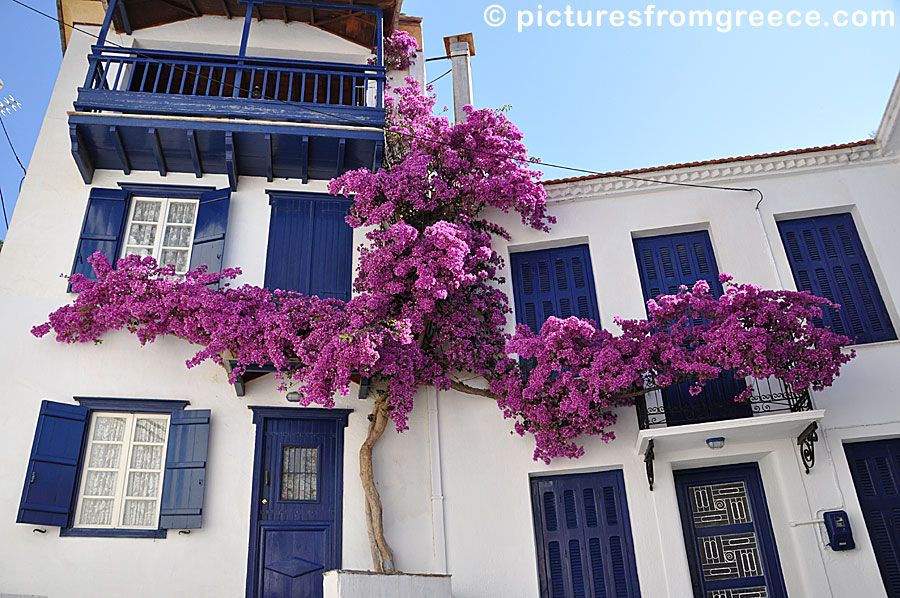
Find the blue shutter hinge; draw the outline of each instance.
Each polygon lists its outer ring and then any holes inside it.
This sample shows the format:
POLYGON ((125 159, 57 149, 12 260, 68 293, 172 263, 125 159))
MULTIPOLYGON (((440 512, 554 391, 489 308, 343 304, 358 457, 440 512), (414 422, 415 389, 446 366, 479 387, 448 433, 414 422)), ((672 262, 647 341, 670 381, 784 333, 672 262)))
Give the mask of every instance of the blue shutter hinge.
POLYGON ((32 470, 29 483, 31 484, 35 483, 36 479, 36 472, 32 470))

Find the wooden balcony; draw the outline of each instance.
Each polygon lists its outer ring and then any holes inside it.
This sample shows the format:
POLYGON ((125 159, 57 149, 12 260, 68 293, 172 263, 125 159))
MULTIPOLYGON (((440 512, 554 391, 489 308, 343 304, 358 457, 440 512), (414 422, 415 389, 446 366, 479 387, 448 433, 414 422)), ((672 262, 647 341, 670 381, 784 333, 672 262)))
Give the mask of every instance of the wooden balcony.
POLYGON ((96 168, 124 170, 158 170, 163 177, 168 172, 183 172, 228 174, 234 189, 239 175, 302 179, 330 179, 356 167, 378 168, 381 161, 385 112, 382 104, 385 79, 384 67, 374 66, 95 46, 89 58, 89 67, 84 86, 80 88, 69 121, 73 155, 85 181, 89 183, 96 168))

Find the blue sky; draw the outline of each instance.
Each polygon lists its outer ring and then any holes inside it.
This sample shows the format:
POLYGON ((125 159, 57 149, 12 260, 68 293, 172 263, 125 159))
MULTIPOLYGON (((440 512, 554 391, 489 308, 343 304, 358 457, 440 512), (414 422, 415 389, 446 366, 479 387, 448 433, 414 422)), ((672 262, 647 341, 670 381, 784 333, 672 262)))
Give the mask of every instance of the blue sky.
MULTIPOLYGON (((513 105, 509 117, 522 129, 531 154, 544 160, 592 170, 609 171, 862 140, 874 134, 900 68, 900 0, 731 1, 684 0, 674 3, 656 0, 656 10, 704 10, 819 11, 826 22, 837 10, 893 10, 896 22, 893 28, 815 27, 739 27, 727 32, 685 27, 589 27, 532 27, 517 31, 518 11, 550 10, 644 10, 649 2, 576 0, 566 2, 507 0, 405 0, 404 12, 424 17, 427 58, 443 54, 443 35, 474 32, 477 55, 472 59, 475 102, 479 107, 513 105), (485 9, 494 3, 503 6, 508 17, 505 24, 494 28, 485 23, 485 9)), ((24 109, 3 118, 21 158, 27 166, 61 60, 58 25, 5 0, 0 0, 0 36, 5 50, 0 54, 0 78, 6 83, 1 95, 14 95, 24 109)), ((4 138, 0 137, 0 185, 10 214, 22 175, 4 138)), ((449 75, 436 84, 440 106, 451 103, 449 75)), ((436 78, 450 67, 446 61, 428 62, 428 79, 436 78)), ((55 15, 54 0, 27 0, 29 4, 55 15)), ((572 176, 564 171, 546 169, 546 179, 572 176)), ((5 228, 0 220, 0 238, 5 238, 5 228)))

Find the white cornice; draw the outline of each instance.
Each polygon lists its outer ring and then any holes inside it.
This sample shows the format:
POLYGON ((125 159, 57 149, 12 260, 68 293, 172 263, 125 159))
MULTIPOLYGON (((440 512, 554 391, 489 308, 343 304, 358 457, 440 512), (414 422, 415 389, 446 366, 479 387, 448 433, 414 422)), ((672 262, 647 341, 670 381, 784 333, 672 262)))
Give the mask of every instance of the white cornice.
POLYGON ((898 117, 900 117, 900 76, 898 76, 894 86, 886 109, 876 135, 879 145, 888 148, 888 152, 893 153, 900 151, 900 145, 896 138, 900 136, 900 130, 898 130, 898 117))
POLYGON ((646 172, 636 172, 627 176, 645 180, 617 177, 613 175, 578 181, 551 183, 546 185, 548 202, 555 203, 608 196, 673 188, 662 183, 688 183, 723 186, 735 186, 739 181, 775 175, 791 175, 809 171, 838 168, 850 165, 867 165, 883 162, 895 161, 896 157, 887 157, 880 142, 835 149, 818 150, 800 153, 676 168, 646 172))

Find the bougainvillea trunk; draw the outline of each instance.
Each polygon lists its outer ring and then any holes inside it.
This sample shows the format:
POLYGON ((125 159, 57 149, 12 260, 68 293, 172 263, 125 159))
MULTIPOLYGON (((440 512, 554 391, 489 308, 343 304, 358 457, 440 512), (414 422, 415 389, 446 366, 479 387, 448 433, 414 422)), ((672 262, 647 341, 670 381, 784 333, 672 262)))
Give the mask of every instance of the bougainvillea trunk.
POLYGON ((394 572, 393 553, 384 536, 383 515, 383 508, 381 498, 376 486, 373 462, 373 450, 378 440, 383 434, 387 426, 389 419, 386 408, 387 401, 380 397, 375 400, 372 412, 369 416, 368 433, 360 448, 359 458, 360 470, 360 477, 364 493, 367 528, 374 569, 379 572, 394 572))

